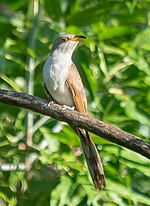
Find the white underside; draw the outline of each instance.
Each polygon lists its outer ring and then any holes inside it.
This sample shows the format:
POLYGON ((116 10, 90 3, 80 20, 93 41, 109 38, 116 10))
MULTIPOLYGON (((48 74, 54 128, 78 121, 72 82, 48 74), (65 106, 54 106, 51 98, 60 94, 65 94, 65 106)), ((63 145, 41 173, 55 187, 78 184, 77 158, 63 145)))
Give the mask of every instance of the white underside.
POLYGON ((66 81, 68 74, 69 69, 72 63, 71 58, 66 58, 65 61, 60 61, 64 56, 64 54, 62 58, 61 53, 58 54, 54 56, 49 56, 49 57, 44 66, 43 71, 43 81, 48 91, 54 100, 55 101, 59 104, 64 105, 66 105, 70 107, 73 107, 74 105, 72 98, 71 92, 70 91, 67 87, 66 85, 66 81))

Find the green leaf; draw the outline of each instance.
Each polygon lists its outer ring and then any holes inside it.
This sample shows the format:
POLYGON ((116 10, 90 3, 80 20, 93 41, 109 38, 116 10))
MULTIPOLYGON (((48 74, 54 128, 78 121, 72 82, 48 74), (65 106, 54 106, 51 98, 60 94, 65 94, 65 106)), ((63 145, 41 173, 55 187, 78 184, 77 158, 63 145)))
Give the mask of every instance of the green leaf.
POLYGON ((57 21, 58 20, 60 19, 62 15, 60 3, 60 0, 54 0, 56 1, 50 0, 41 0, 41 2, 44 8, 48 14, 51 19, 52 17, 52 19, 57 21))

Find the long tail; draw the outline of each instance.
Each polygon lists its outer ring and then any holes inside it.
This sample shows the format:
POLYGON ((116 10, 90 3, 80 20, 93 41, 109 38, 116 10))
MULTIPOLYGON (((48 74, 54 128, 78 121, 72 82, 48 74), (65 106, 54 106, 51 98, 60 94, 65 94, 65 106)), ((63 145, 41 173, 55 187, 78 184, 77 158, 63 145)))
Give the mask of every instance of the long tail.
POLYGON ((90 173, 94 184, 96 188, 100 190, 104 187, 106 186, 105 177, 102 163, 100 157, 92 139, 89 132, 79 129, 76 128, 76 131, 78 135, 79 135, 83 150, 86 160, 89 170, 90 173))

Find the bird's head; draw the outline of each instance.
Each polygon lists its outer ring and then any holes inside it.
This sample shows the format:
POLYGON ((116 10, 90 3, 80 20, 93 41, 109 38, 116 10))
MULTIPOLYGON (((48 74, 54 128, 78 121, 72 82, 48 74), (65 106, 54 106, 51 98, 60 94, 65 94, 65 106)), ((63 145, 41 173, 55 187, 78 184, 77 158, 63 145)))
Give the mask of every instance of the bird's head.
POLYGON ((84 40, 82 39, 86 39, 86 37, 85 36, 70 34, 63 34, 61 35, 55 40, 53 45, 52 48, 52 52, 55 52, 53 51, 58 50, 60 52, 67 53, 68 55, 68 53, 72 55, 73 52, 75 48, 79 41, 84 40))

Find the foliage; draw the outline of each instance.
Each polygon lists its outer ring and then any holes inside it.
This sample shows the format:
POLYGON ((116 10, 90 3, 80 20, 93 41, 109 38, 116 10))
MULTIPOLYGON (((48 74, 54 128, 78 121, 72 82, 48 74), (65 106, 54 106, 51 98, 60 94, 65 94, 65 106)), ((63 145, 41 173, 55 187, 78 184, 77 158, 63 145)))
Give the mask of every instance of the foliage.
MULTIPOLYGON (((124 130, 139 136, 147 141, 150 135, 150 29, 149 0, 132 1, 114 0, 99 1, 81 0, 72 1, 58 0, 11 1, 7 0, 0 2, 0 58, 1 62, 0 73, 0 87, 29 93, 46 98, 42 85, 42 68, 54 39, 61 33, 66 32, 85 35, 89 39, 80 44, 74 54, 73 59, 78 67, 86 89, 89 112, 97 118, 114 125, 124 130)), ((81 151, 79 139, 68 126, 53 119, 41 116, 16 107, 0 104, 0 164, 1 168, 0 175, 0 206, 26 205, 45 206, 50 205, 54 206, 73 205, 105 205, 109 206, 116 205, 120 206, 133 205, 140 206, 149 205, 150 188, 149 184, 150 164, 147 159, 126 149, 111 143, 94 135, 93 137, 103 160, 107 182, 107 187, 101 192, 95 190, 89 175, 85 161, 81 151), (32 147, 26 146, 31 143, 31 138, 33 142, 32 147)))

